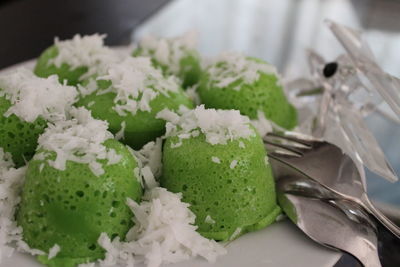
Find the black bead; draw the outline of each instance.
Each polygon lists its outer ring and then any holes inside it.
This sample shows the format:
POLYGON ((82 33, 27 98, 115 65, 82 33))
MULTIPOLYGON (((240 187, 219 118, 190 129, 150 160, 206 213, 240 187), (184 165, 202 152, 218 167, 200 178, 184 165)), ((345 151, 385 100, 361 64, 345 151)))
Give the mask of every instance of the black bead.
POLYGON ((331 63, 328 63, 324 66, 323 71, 323 75, 327 78, 329 78, 333 76, 336 72, 338 68, 338 63, 334 62, 329 62, 331 63))

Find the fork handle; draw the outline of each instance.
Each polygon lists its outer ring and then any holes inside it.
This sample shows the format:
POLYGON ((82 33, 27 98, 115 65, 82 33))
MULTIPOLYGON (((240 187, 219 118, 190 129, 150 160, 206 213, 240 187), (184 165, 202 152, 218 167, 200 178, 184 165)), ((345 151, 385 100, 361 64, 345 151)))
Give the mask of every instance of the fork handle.
POLYGON ((366 194, 362 194, 364 195, 361 198, 361 200, 364 205, 364 206, 368 211, 370 213, 379 221, 392 233, 398 238, 400 238, 400 228, 389 219, 378 209, 371 202, 366 194))

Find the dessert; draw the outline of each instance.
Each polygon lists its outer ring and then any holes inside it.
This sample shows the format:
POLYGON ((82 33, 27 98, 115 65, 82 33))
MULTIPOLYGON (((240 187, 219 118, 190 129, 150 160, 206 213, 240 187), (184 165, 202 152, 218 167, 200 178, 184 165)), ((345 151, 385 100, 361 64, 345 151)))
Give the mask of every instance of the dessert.
POLYGON ((104 45, 104 41, 105 35, 96 34, 82 37, 78 34, 71 39, 62 41, 55 37, 54 45, 48 48, 42 53, 37 62, 34 71, 35 74, 40 77, 47 77, 51 75, 58 75, 59 79, 62 84, 65 80, 70 85, 77 85, 89 78, 103 73, 105 67, 112 62, 115 62, 118 58, 117 54, 112 50, 104 45))
POLYGON ((196 224, 200 233, 205 237, 224 241, 231 240, 246 232, 260 229, 272 223, 280 213, 280 209, 277 205, 273 178, 270 165, 266 159, 266 155, 262 140, 251 125, 247 117, 241 116, 238 111, 229 110, 229 111, 209 109, 199 106, 194 111, 181 111, 180 115, 167 110, 160 112, 158 116, 167 120, 167 136, 163 152, 163 174, 161 178, 161 185, 173 192, 182 192, 184 202, 190 203, 190 207, 196 216, 196 224))
POLYGON ((121 141, 137 150, 150 141, 154 140, 165 132, 165 121, 156 118, 156 114, 160 111, 165 108, 177 110, 181 104, 192 108, 192 103, 176 82, 175 78, 171 76, 167 78, 163 77, 162 73, 151 65, 150 59, 142 57, 132 58, 129 57, 121 62, 109 65, 105 75, 97 77, 97 81, 87 85, 88 91, 83 93, 83 97, 76 105, 83 106, 92 111, 92 115, 96 118, 109 121, 109 130, 113 133, 119 135, 121 141))
POLYGON ((200 57, 195 47, 196 43, 194 33, 190 32, 180 37, 172 38, 158 38, 154 36, 146 36, 140 40, 137 47, 132 54, 134 56, 146 56, 151 58, 154 66, 160 68, 165 75, 174 75, 180 78, 182 83, 182 87, 185 88, 195 85, 199 80, 201 74, 200 57))
POLYGON ((277 74, 275 68, 271 65, 258 59, 247 57, 241 54, 231 52, 229 53, 223 53, 211 62, 202 75, 197 91, 203 104, 208 108, 229 109, 235 109, 248 116, 252 119, 257 119, 263 115, 270 120, 279 126, 287 129, 291 129, 297 125, 297 113, 295 109, 287 100, 284 93, 277 74))
POLYGON ((57 122, 49 127, 39 138, 39 147, 34 157, 30 162, 27 169, 20 208, 17 214, 17 220, 23 231, 23 239, 29 246, 46 252, 51 250, 55 245, 59 252, 52 258, 50 254, 38 257, 40 261, 51 266, 72 266, 104 257, 104 250, 97 244, 97 240, 102 232, 113 238, 117 237, 124 238, 126 234, 132 225, 131 220, 132 215, 128 207, 125 203, 127 198, 137 201, 141 198, 142 193, 137 160, 124 145, 113 139, 111 133, 107 132, 107 123, 92 118, 87 110, 82 108, 71 110, 72 116, 69 120, 57 122))
POLYGON ((0 78, 0 193, 0 206, 8 220, 0 220, 0 236, 7 237, 0 241, 0 260, 3 252, 10 254, 11 246, 37 256, 40 262, 49 266, 75 266, 79 264, 98 264, 102 266, 144 264, 157 267, 164 263, 173 263, 199 256, 212 262, 227 251, 217 241, 230 241, 247 232, 263 228, 275 221, 281 210, 276 201, 274 182, 262 140, 257 130, 272 131, 272 127, 265 117, 282 127, 291 128, 296 125, 296 112, 287 100, 278 82, 278 77, 271 66, 258 60, 238 55, 223 56, 207 67, 206 72, 201 74, 200 57, 188 37, 165 39, 150 37, 143 39, 134 52, 134 56, 117 53, 103 44, 104 36, 76 36, 70 40, 58 41, 42 54, 35 67, 35 76, 29 70, 19 70, 0 78), (229 110, 208 109, 202 105, 193 110, 193 103, 188 96, 208 106, 229 110), (200 87, 195 91, 201 75, 200 87))
POLYGON ((26 69, 19 69, 15 71, 0 77, 0 147, 12 154, 13 160, 18 167, 23 165, 32 158, 36 148, 38 136, 43 132, 46 126, 47 122, 56 120, 65 116, 65 113, 76 100, 77 92, 74 87, 61 85, 58 81, 57 76, 51 76, 47 78, 38 78, 30 71, 26 69))

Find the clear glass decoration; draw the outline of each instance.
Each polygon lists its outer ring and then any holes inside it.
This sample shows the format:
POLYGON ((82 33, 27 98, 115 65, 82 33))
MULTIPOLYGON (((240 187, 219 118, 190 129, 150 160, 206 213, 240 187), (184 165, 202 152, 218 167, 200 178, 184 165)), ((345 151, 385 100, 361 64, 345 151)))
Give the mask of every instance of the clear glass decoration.
POLYGON ((363 38, 360 32, 328 20, 326 24, 343 47, 346 53, 341 55, 333 62, 327 63, 322 56, 311 50, 307 50, 308 64, 311 74, 311 79, 300 78, 289 82, 286 86, 293 101, 301 110, 300 114, 307 114, 300 121, 299 131, 318 137, 323 138, 339 146, 357 162, 363 175, 363 166, 391 182, 397 181, 397 176, 385 156, 377 141, 364 122, 364 117, 373 112, 378 112, 398 123, 400 122, 400 80, 383 71, 378 65, 370 48, 363 38))

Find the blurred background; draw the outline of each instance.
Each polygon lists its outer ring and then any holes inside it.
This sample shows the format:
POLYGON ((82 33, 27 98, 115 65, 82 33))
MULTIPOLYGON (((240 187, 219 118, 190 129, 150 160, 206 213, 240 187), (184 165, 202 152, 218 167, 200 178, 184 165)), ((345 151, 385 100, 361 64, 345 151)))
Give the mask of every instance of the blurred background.
MULTIPOLYGON (((167 37, 179 35, 189 30, 197 30, 199 38, 199 50, 205 55, 210 56, 215 55, 224 50, 236 50, 265 60, 277 66, 286 79, 295 78, 308 75, 305 48, 315 49, 328 61, 333 60, 344 51, 322 21, 327 18, 363 31, 366 38, 383 69, 395 76, 400 76, 400 25, 399 21, 400 1, 396 0, 204 0, 200 1, 192 0, 84 0, 65 0, 61 1, 45 0, 2 0, 0 4, 0 68, 4 67, 36 57, 47 47, 52 44, 54 37, 71 38, 75 33, 88 34, 97 32, 108 34, 107 45, 126 45, 146 34, 154 34, 167 37)), ((400 176, 400 126, 378 115, 373 115, 366 119, 368 124, 378 140, 396 171, 400 176)), ((387 204, 386 208, 393 206, 400 206, 400 183, 391 184, 368 172, 368 186, 370 195, 374 199, 387 204)))

